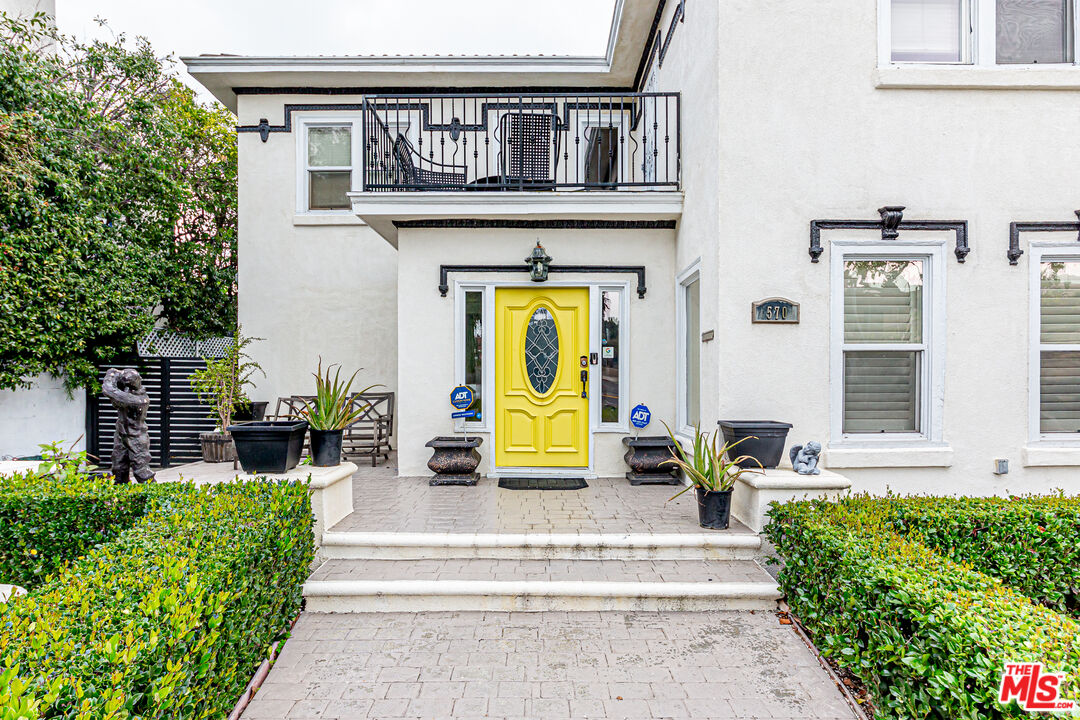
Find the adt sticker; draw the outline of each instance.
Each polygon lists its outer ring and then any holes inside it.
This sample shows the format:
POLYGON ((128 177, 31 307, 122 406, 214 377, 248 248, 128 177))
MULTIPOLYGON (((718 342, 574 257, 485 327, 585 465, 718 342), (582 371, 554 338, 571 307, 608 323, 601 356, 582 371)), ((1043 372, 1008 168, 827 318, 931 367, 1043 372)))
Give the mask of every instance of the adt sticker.
POLYGON ((461 410, 465 410, 473 404, 474 400, 474 396, 472 390, 466 386, 458 386, 450 393, 450 402, 453 407, 461 410))
POLYGON ((630 419, 631 425, 638 429, 642 429, 649 425, 651 418, 651 413, 647 406, 643 404, 639 404, 631 410, 630 419))

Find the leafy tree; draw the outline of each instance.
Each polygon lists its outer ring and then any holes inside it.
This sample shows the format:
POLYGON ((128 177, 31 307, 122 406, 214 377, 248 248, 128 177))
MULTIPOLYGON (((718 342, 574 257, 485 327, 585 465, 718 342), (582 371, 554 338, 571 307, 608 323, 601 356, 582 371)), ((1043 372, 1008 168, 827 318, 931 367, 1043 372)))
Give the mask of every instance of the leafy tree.
POLYGON ((235 326, 236 148, 233 117, 223 108, 202 106, 171 70, 171 59, 157 56, 146 40, 79 43, 48 28, 42 15, 23 23, 0 13, 0 389, 28 386, 32 377, 44 372, 65 376, 69 389, 96 382, 96 365, 132 348, 157 323, 194 338, 233 333, 235 326))

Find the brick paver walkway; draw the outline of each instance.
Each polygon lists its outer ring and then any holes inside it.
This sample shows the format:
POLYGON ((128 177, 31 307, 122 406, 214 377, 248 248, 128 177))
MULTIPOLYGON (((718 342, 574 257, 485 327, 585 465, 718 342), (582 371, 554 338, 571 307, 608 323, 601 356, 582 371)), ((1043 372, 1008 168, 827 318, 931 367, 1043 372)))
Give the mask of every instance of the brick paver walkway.
POLYGON ((789 626, 781 626, 773 613, 727 612, 641 613, 610 612, 474 613, 303 615, 265 683, 243 716, 245 720, 290 718, 664 718, 811 718, 851 720, 856 717, 805 645, 789 626))
MULTIPOLYGON (((429 487, 427 478, 399 478, 392 476, 393 468, 362 468, 354 477, 354 508, 360 509, 330 529, 337 532, 539 533, 701 533, 694 495, 690 492, 673 501, 667 501, 682 488, 669 486, 631 486, 625 478, 604 478, 589 480, 589 488, 573 491, 517 491, 497 488, 497 480, 483 478, 477 487, 429 487)), ((749 532, 748 528, 732 518, 730 532, 749 532)))

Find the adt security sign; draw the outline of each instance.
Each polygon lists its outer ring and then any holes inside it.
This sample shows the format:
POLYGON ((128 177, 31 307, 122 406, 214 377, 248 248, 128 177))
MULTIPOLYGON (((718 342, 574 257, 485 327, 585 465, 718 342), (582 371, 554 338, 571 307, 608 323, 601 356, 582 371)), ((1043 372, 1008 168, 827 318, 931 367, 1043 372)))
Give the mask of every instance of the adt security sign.
POLYGON ((474 400, 473 390, 466 386, 458 386, 450 393, 450 402, 453 407, 459 410, 466 410, 473 404, 474 400))
POLYGON ((639 404, 631 410, 630 419, 631 425, 638 429, 643 429, 651 422, 651 413, 647 406, 643 404, 639 404))

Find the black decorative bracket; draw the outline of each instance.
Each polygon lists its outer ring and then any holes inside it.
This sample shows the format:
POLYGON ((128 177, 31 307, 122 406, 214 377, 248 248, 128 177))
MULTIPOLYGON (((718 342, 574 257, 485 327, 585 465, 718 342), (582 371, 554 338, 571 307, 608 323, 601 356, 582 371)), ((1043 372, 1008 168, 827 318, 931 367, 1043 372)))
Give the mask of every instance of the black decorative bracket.
MULTIPOLYGON (((1078 222, 1010 222, 1010 241, 1007 255, 1010 265, 1017 265, 1020 257, 1025 253, 1020 247, 1020 233, 1025 232, 1080 232, 1080 210, 1075 211, 1078 222)), ((1080 234, 1077 241, 1080 242, 1080 234)))
MULTIPOLYGON (((594 273, 617 274, 635 274, 637 278, 637 293, 639 298, 643 299, 647 293, 646 282, 646 271, 644 266, 557 265, 551 265, 548 269, 548 273, 594 273)), ((530 268, 525 264, 513 265, 440 265, 439 293, 442 297, 446 297, 449 289, 448 276, 450 272, 528 273, 530 268)))
POLYGON ((879 209, 881 220, 812 220, 810 228, 810 239, 809 254, 813 263, 818 263, 823 250, 821 243, 821 231, 843 229, 870 230, 880 230, 882 240, 886 241, 897 240, 901 231, 954 231, 956 238, 955 255, 959 263, 964 263, 971 249, 968 243, 968 221, 903 221, 904 206, 887 206, 879 209))

